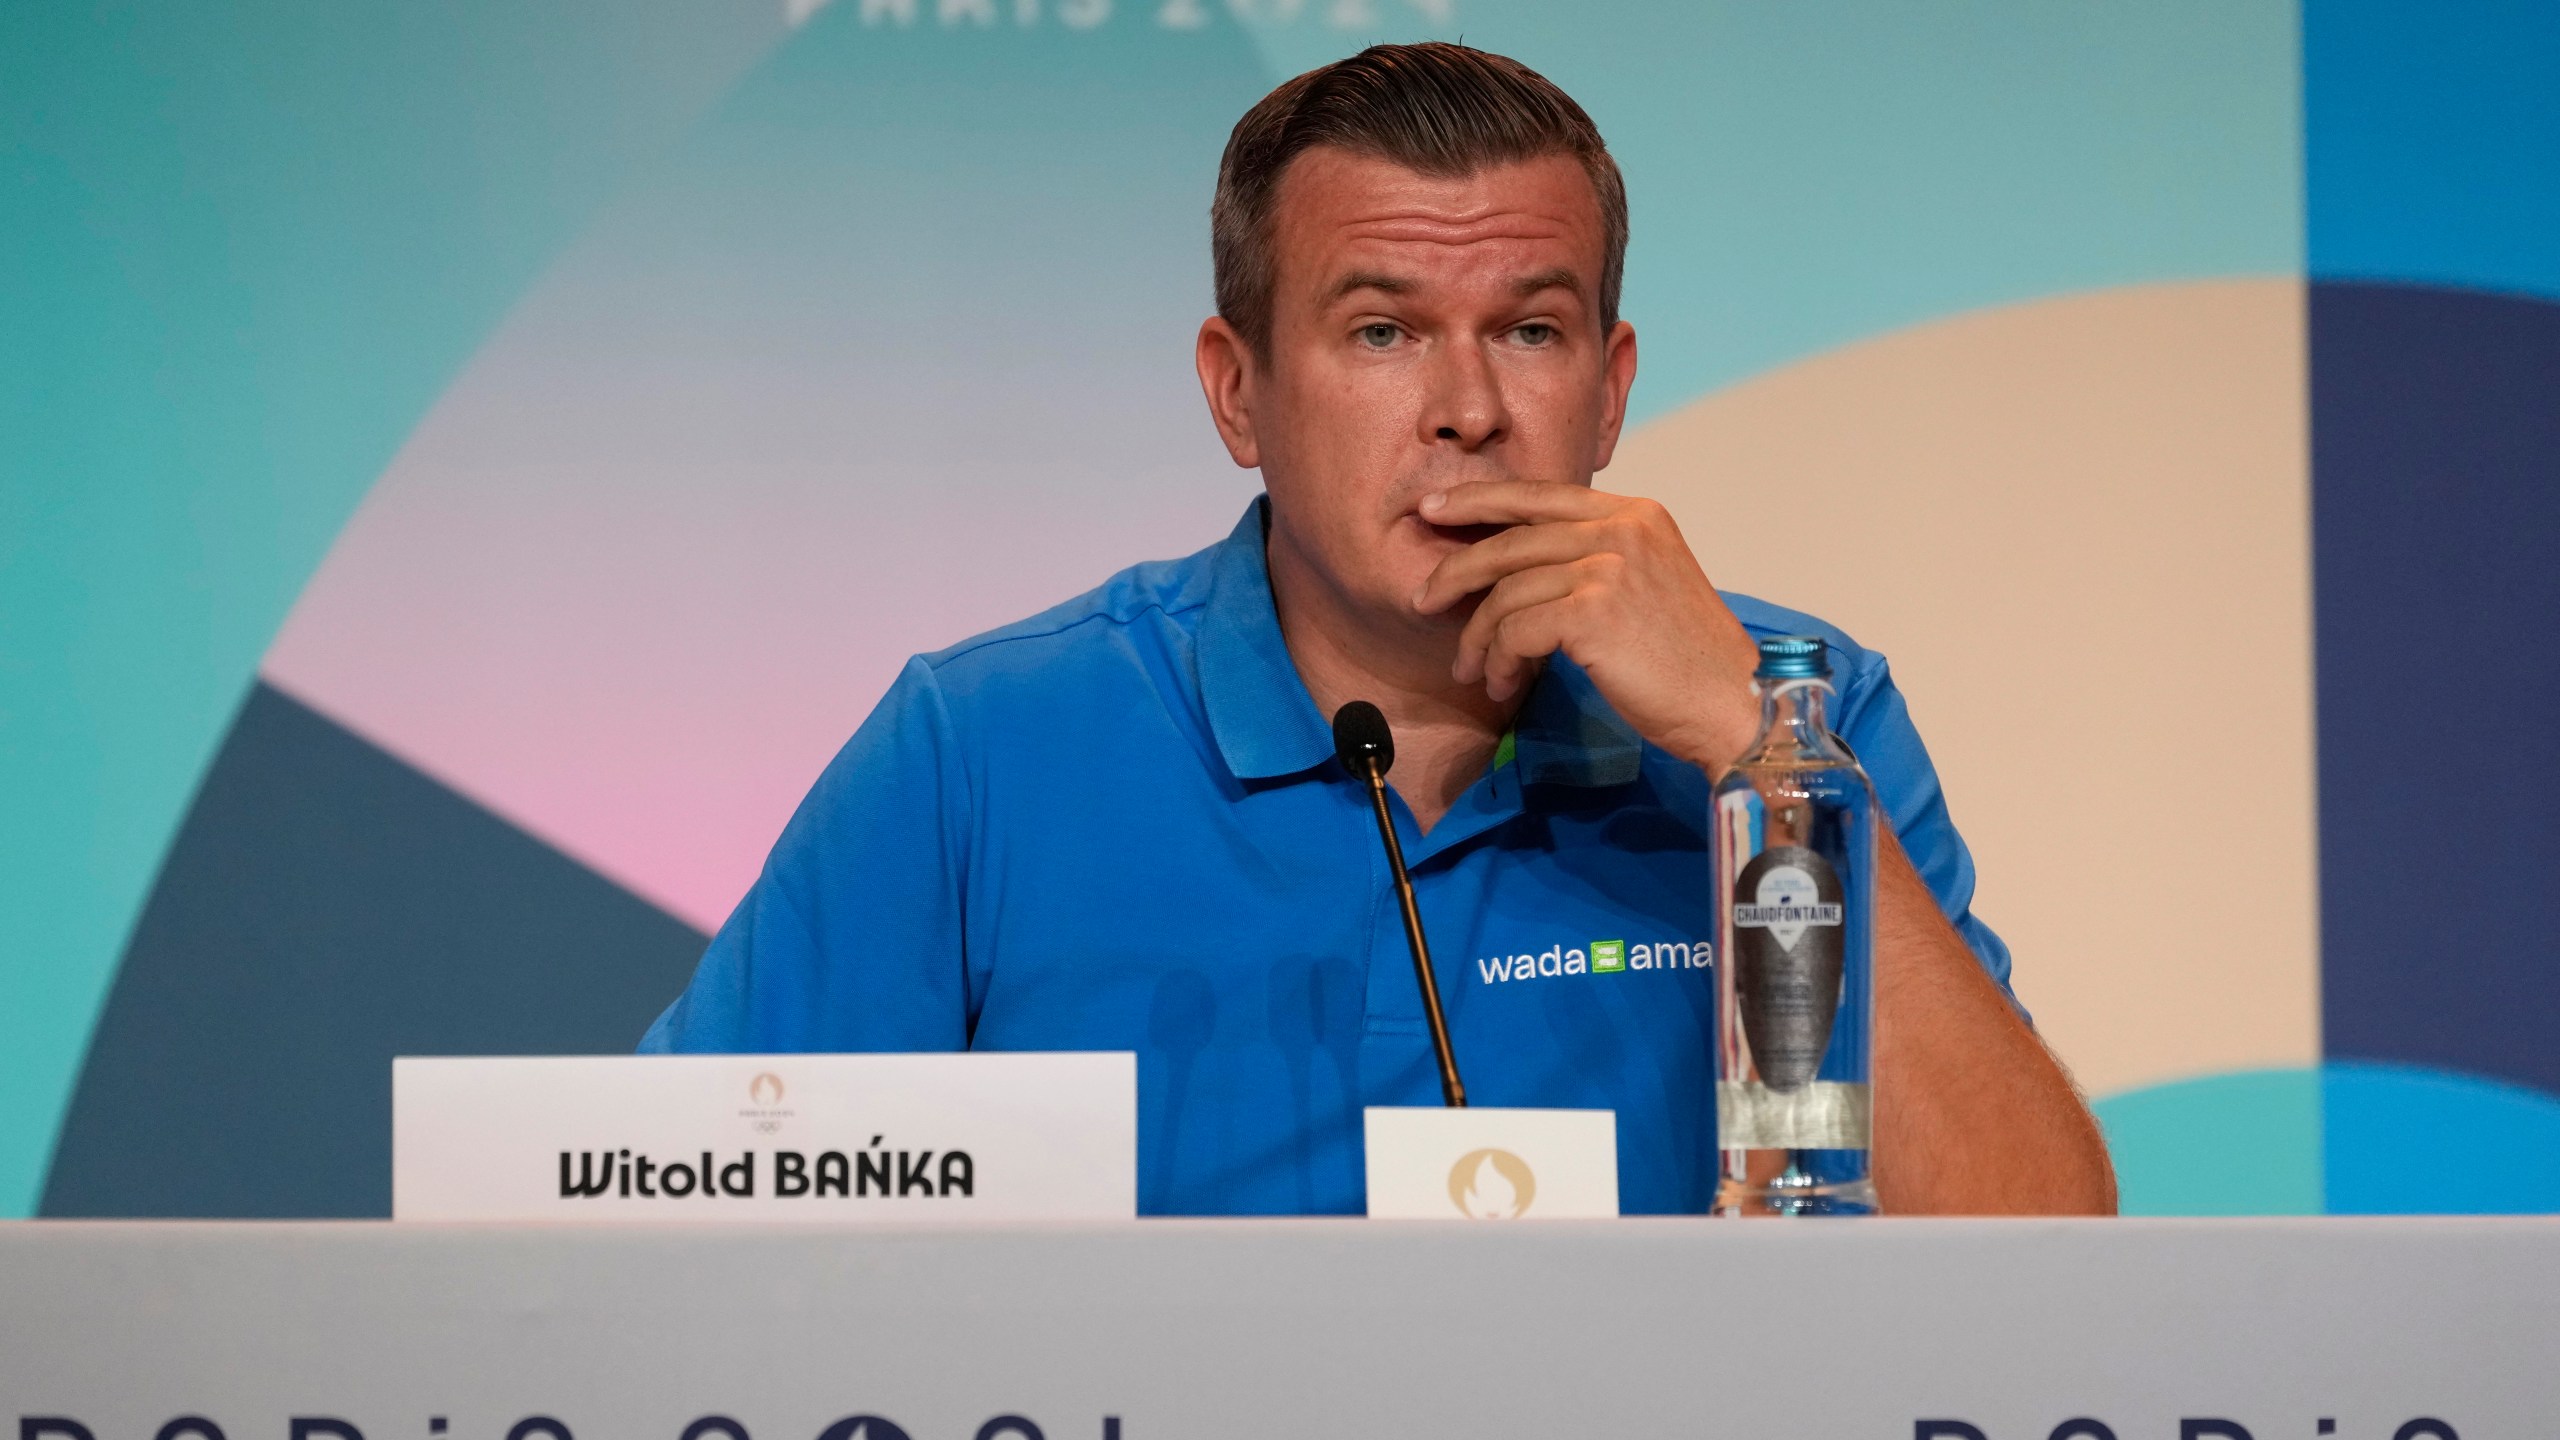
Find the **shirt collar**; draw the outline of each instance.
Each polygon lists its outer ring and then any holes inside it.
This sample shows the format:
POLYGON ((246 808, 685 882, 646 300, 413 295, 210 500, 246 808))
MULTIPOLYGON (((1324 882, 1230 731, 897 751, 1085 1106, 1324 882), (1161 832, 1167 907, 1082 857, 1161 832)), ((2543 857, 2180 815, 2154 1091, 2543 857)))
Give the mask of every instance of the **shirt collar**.
MULTIPOLYGON (((1242 780, 1272 779, 1311 770, 1334 757, 1330 726, 1306 690, 1282 637, 1269 580, 1266 555, 1267 497, 1257 497, 1213 556, 1211 582, 1197 639, 1198 674, 1211 733, 1230 772, 1242 780)), ((1515 762, 1522 785, 1549 784, 1598 787, 1628 784, 1639 775, 1643 742, 1603 699, 1585 671, 1560 654, 1550 659, 1513 722, 1515 762)))
POLYGON ((1242 780, 1270 779, 1309 770, 1334 757, 1330 727, 1307 692, 1282 637, 1268 575, 1265 543, 1267 498, 1258 496, 1214 555, 1211 582, 1197 638, 1198 673, 1210 729, 1229 771, 1242 780))

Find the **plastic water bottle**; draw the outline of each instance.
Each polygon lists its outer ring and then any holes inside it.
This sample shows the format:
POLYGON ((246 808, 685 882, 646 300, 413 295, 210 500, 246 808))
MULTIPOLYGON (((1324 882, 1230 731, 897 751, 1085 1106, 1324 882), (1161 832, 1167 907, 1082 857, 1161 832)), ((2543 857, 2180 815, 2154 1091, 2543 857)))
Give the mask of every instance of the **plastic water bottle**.
POLYGON ((1714 833, 1722 963, 1718 971, 1717 1112, 1721 1166, 1716 1213, 1741 1216, 1874 1214, 1879 1208, 1871 1176, 1874 869, 1880 816, 1871 783, 1848 747, 1830 729, 1829 707, 1835 700, 1825 642, 1816 636, 1763 639, 1755 677, 1763 706, 1759 733, 1714 790, 1714 833))

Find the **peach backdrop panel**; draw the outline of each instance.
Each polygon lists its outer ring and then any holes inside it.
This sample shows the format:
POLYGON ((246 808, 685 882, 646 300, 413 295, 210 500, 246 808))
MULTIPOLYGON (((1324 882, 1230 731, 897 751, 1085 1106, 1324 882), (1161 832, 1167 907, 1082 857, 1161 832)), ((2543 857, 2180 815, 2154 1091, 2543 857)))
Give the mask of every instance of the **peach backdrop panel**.
POLYGON ((2014 947, 2020 997, 2087 1090, 2102 1094, 2208 1072, 2317 1063, 2319 1024, 2304 296, 2298 280, 2261 279, 2151 285, 2078 294, 1953 317, 1840 349, 1701 399, 1630 434, 1600 485, 1664 500, 1719 584, 1821 615, 1890 657, 1982 873, 1977 909, 2014 947), (1803 533, 1810 517, 1823 543, 1777 547, 1754 536, 1803 533))

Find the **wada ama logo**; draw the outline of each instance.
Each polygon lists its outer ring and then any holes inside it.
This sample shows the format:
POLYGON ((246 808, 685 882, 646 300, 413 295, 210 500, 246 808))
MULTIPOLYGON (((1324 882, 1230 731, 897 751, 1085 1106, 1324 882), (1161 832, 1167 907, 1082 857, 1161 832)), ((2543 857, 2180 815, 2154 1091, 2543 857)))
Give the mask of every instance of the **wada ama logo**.
POLYGON ((1512 1219, 1527 1213, 1537 1193, 1534 1173, 1524 1160, 1504 1149, 1484 1148, 1463 1154, 1449 1171, 1448 1194, 1460 1214, 1477 1219, 1512 1219))
POLYGON ((1621 937, 1575 943, 1559 942, 1537 952, 1479 958, 1476 962, 1481 982, 1488 985, 1520 981, 1588 975, 1613 975, 1639 971, 1712 969, 1715 950, 1710 942, 1661 939, 1631 942, 1621 937))

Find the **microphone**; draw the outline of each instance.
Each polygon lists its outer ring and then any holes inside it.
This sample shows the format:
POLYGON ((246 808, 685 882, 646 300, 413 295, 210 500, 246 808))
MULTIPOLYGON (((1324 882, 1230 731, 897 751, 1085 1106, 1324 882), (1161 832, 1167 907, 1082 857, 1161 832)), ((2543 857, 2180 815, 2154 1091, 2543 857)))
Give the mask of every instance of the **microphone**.
POLYGON ((1354 777, 1367 783, 1401 909, 1404 926, 1435 1051, 1445 1105, 1462 1108, 1468 1104, 1458 1071, 1412 886, 1388 804, 1384 777, 1395 759, 1392 735, 1383 714, 1373 703, 1355 699, 1343 705, 1332 719, 1337 758, 1354 777))

